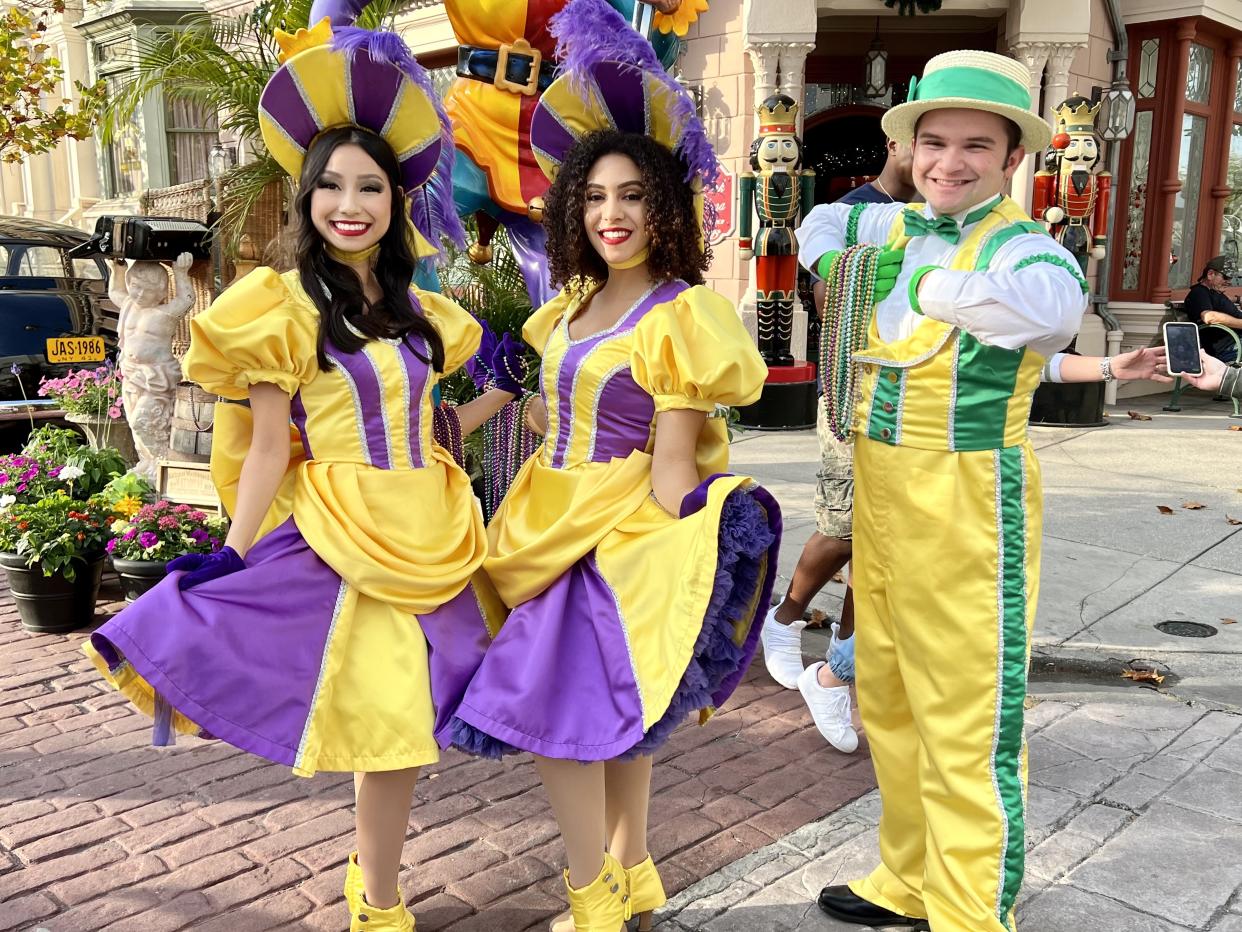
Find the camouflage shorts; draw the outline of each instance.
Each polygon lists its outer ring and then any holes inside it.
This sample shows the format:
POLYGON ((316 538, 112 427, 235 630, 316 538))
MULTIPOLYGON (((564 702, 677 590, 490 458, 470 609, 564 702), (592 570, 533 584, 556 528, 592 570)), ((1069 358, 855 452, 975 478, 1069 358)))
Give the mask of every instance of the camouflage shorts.
POLYGON ((817 432, 822 463, 816 474, 817 480, 814 504, 816 517, 817 531, 824 536, 841 539, 851 539, 854 484, 852 445, 840 441, 832 433, 828 426, 824 401, 821 395, 817 408, 817 432))

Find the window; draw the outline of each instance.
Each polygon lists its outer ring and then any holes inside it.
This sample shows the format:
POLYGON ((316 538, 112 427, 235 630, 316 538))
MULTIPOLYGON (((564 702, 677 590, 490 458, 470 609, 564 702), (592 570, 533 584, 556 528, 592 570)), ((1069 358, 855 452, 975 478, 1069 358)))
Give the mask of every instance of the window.
POLYGON ((170 183, 174 185, 207 178, 209 153, 219 139, 217 117, 197 102, 183 99, 168 99, 165 110, 170 183))
MULTIPOLYGON (((1134 24, 1130 28, 1130 66, 1137 98, 1135 131, 1122 146, 1120 170, 1114 180, 1117 209, 1116 256, 1111 272, 1113 288, 1120 299, 1155 304, 1182 297, 1209 258, 1224 252, 1242 268, 1242 77, 1238 70, 1237 35, 1209 17, 1134 24), (1176 177, 1178 187, 1172 192, 1163 183, 1176 177)), ((1229 285, 1242 289, 1242 272, 1229 285)))
MULTIPOLYGON (((104 196, 109 199, 134 196, 143 188, 141 149, 141 136, 136 122, 119 130, 108 145, 100 144, 103 178, 104 196)), ((105 77, 109 98, 118 94, 125 81, 125 75, 115 74, 105 77)))
POLYGON ((61 252, 57 247, 39 245, 18 246, 13 250, 17 260, 11 273, 19 277, 47 277, 64 278, 65 272, 61 252))
POLYGON ((1173 217, 1173 235, 1169 286, 1175 288, 1187 288, 1192 283, 1195 272, 1195 248, 1198 230, 1200 196, 1203 177, 1204 144, 1207 126, 1207 118, 1186 112, 1183 116, 1182 135, 1178 167, 1178 177, 1182 186, 1175 199, 1173 217))

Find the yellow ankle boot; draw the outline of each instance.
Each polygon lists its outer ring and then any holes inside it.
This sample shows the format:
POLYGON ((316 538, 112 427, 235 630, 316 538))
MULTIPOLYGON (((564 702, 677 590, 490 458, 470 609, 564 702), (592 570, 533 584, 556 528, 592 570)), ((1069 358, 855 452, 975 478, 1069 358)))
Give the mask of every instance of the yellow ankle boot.
POLYGON ((350 932, 415 932, 415 921, 400 898, 396 905, 387 909, 378 909, 370 906, 360 891, 357 909, 353 910, 350 928, 350 932))
POLYGON ((564 880, 568 894, 575 932, 620 932, 631 915, 625 871, 611 855, 605 853, 603 866, 597 878, 586 886, 575 890, 569 884, 569 873, 565 871, 564 880))
POLYGON ((659 874, 649 854, 643 861, 632 867, 624 869, 630 896, 629 906, 633 914, 639 918, 637 932, 649 932, 652 928, 652 911, 666 904, 667 898, 659 874))
POLYGON ((343 891, 351 917, 358 911, 364 895, 364 887, 363 876, 358 863, 358 851, 353 851, 349 856, 347 863, 347 869, 343 891))

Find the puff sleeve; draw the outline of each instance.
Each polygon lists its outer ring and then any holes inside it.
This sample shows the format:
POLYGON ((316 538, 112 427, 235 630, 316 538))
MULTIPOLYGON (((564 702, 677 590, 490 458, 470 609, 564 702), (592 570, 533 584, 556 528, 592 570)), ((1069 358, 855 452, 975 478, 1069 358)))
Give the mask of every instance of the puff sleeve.
POLYGON ((568 291, 561 291, 558 295, 533 312, 523 325, 522 339, 535 353, 541 356, 554 329, 567 312, 574 301, 568 291))
POLYGON ((285 281, 272 268, 255 269, 224 292, 210 307, 190 321, 190 348, 182 360, 183 374, 206 390, 232 400, 244 400, 252 383, 272 382, 291 395, 317 374, 318 313, 304 297, 292 295, 285 281))
POLYGON ((758 400, 767 370, 732 303, 703 285, 687 289, 671 301, 654 308, 644 316, 635 329, 631 368, 635 381, 654 397, 656 411, 691 409, 710 413, 718 405, 746 405, 758 400))
POLYGON ((447 375, 461 368, 479 347, 482 331, 481 325, 475 318, 452 300, 438 293, 413 289, 426 318, 433 326, 439 335, 444 347, 444 367, 443 374, 447 375))

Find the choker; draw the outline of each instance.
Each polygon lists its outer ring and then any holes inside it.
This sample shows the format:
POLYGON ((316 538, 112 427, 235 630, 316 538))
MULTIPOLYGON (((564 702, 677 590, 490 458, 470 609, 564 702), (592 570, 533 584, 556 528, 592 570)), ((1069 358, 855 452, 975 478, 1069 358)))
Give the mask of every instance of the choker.
POLYGON ((610 269, 617 270, 626 270, 634 268, 646 262, 649 257, 650 250, 649 246, 646 246, 628 260, 620 263, 616 263, 606 262, 610 269))
POLYGON ((356 251, 346 251, 329 244, 325 244, 327 253, 336 261, 347 264, 354 264, 367 261, 377 254, 381 244, 377 242, 367 249, 356 251))

